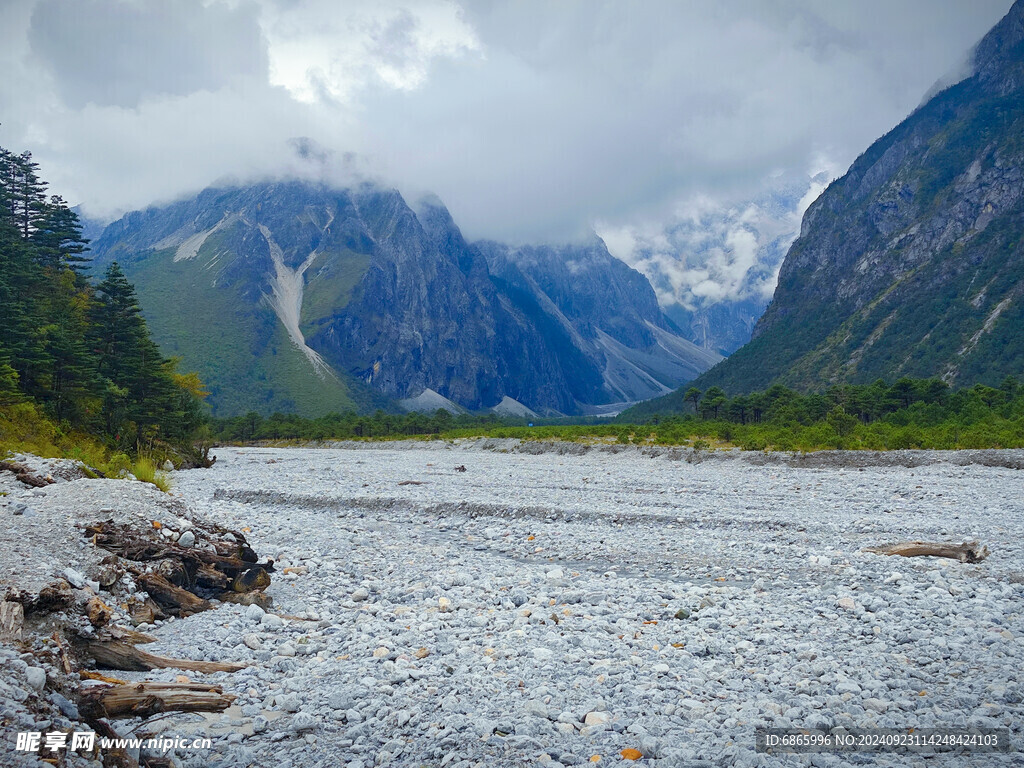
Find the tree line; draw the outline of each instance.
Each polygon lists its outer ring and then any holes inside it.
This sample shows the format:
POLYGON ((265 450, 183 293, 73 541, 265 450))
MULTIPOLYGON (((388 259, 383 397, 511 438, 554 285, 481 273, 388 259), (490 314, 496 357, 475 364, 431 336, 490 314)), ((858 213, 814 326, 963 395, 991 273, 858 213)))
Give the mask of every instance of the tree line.
POLYGON ((254 412, 242 416, 210 419, 212 436, 219 441, 240 443, 265 440, 392 439, 419 437, 450 439, 482 436, 541 440, 608 441, 627 443, 698 446, 731 445, 750 450, 816 450, 832 448, 869 449, 1024 447, 1024 389, 1015 378, 1009 377, 997 388, 981 385, 954 391, 938 379, 901 379, 890 385, 881 380, 868 385, 842 385, 821 393, 802 394, 782 386, 773 386, 764 391, 731 398, 716 386, 704 392, 691 388, 678 393, 685 398, 686 410, 634 419, 628 411, 615 421, 590 419, 585 424, 564 419, 536 419, 534 423, 487 414, 411 413, 398 415, 381 411, 369 416, 346 412, 313 419, 278 413, 266 418, 254 412))
POLYGON ((484 415, 461 414, 455 415, 442 408, 433 413, 416 412, 397 414, 379 410, 372 414, 360 415, 353 411, 328 414, 318 418, 306 418, 293 414, 275 413, 267 418, 253 411, 241 416, 209 419, 212 438, 226 442, 242 442, 289 439, 302 440, 343 440, 441 435, 456 430, 483 431, 510 424, 492 413, 484 415))
POLYGON ((89 279, 88 241, 83 236, 79 217, 59 195, 50 195, 30 152, 16 153, 0 147, 0 329, 0 406, 9 408, 25 402, 39 407, 63 430, 79 430, 102 437, 114 449, 137 453, 164 449, 185 449, 204 420, 202 385, 196 375, 177 372, 177 360, 164 357, 150 335, 132 286, 115 261, 96 286, 89 279))
MULTIPOLYGON (((903 377, 891 385, 880 379, 868 385, 845 384, 833 387, 823 393, 804 394, 777 384, 764 391, 730 398, 722 388, 714 385, 703 392, 695 387, 686 388, 682 399, 692 410, 692 415, 704 419, 720 419, 741 424, 788 421, 796 421, 807 424, 822 420, 838 409, 848 416, 869 423, 918 403, 944 406, 958 411, 968 400, 979 399, 987 405, 1004 403, 1013 398, 1019 390, 1018 379, 1008 375, 999 389, 979 384, 972 388, 954 392, 947 383, 938 378, 918 379, 903 377)), ((657 423, 662 417, 655 412, 647 421, 657 423)))
POLYGON ((639 421, 655 430, 657 442, 680 443, 693 436, 708 437, 752 449, 810 450, 824 448, 867 448, 871 449, 1024 447, 1024 389, 1016 377, 1007 376, 998 388, 980 384, 954 391, 941 379, 902 378, 889 385, 883 379, 865 385, 846 384, 833 387, 824 392, 803 394, 777 384, 761 392, 731 397, 719 387, 709 387, 705 392, 693 387, 680 392, 675 409, 664 413, 651 412, 655 404, 644 404, 623 414, 623 420, 639 421))

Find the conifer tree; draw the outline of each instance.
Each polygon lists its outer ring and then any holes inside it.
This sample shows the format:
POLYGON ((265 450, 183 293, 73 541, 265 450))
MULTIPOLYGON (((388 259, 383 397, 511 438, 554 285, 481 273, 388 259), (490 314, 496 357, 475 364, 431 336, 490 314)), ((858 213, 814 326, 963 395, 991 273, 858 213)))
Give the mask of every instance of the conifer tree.
POLYGON ((108 429, 123 442, 130 441, 138 448, 151 447, 153 442, 167 426, 174 411, 177 389, 172 375, 173 363, 163 357, 150 337, 133 287, 115 261, 108 269, 103 280, 97 287, 98 294, 93 317, 93 336, 99 357, 99 372, 107 381, 103 410, 108 429))
POLYGON ((51 416, 72 426, 105 432, 126 448, 149 449, 158 439, 186 446, 204 418, 200 402, 205 393, 195 374, 177 374, 176 361, 165 359, 150 336, 131 284, 117 264, 112 265, 102 283, 95 289, 84 275, 87 244, 78 217, 60 196, 46 197, 46 186, 30 153, 16 154, 0 147, 0 390, 0 407, 26 398, 45 407, 51 416))
POLYGON ((89 260, 82 256, 86 249, 89 241, 82 236, 82 228, 77 215, 69 208, 61 196, 53 195, 37 222, 37 228, 30 237, 35 247, 35 256, 40 265, 49 269, 59 269, 67 267, 81 272, 89 260))
POLYGON ((10 209, 22 240, 27 240, 36 229, 46 209, 46 185, 38 177, 38 163, 33 161, 31 152, 23 152, 19 156, 8 152, 4 162, 9 166, 5 171, 5 181, 10 209))
POLYGON ((79 277, 70 269, 64 268, 53 281, 50 305, 47 312, 49 321, 45 329, 46 350, 49 361, 48 385, 42 400, 50 405, 55 418, 85 425, 95 418, 98 408, 100 381, 97 370, 97 361, 86 340, 89 329, 89 312, 92 291, 84 290, 79 277))

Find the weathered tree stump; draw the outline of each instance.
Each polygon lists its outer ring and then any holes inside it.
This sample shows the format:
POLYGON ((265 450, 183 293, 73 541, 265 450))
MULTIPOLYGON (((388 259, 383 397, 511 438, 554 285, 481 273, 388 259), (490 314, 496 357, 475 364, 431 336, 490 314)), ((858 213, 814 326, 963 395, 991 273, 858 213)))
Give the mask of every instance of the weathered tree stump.
POLYGON ((128 602, 129 617, 134 625, 145 624, 153 624, 156 620, 167 618, 167 616, 153 599, 148 596, 145 600, 141 600, 134 596, 128 602))
POLYGON ((98 596, 93 596, 86 601, 85 609, 86 615, 90 622, 94 626, 101 627, 107 624, 112 617, 113 613, 112 609, 98 596))

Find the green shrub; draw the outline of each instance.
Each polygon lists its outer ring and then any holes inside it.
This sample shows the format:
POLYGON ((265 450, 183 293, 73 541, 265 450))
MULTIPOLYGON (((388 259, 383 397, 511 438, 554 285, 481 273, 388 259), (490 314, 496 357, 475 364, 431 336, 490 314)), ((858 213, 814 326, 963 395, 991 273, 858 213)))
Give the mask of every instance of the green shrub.
POLYGON ((152 484, 164 492, 168 492, 170 488, 170 484, 165 474, 157 469, 153 461, 149 458, 141 455, 132 465, 131 472, 138 480, 152 484))

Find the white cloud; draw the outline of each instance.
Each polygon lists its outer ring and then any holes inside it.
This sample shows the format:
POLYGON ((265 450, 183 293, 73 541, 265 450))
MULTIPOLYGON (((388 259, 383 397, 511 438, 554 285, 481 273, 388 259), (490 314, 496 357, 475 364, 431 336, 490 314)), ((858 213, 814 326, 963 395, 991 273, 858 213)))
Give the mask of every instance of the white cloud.
POLYGON ((110 213, 193 191, 228 173, 239 177, 294 171, 289 139, 306 135, 339 157, 359 156, 359 167, 412 193, 433 189, 449 206, 468 236, 527 241, 582 236, 600 219, 608 228, 631 229, 655 262, 665 262, 662 292, 732 293, 766 282, 750 261, 744 231, 758 232, 758 249, 770 234, 766 221, 793 213, 745 206, 774 174, 800 175, 823 154, 841 169, 909 112, 932 82, 962 60, 963 53, 1009 8, 1009 0, 828 3, 814 0, 730 0, 720 3, 512 0, 454 3, 439 0, 7 0, 0 5, 0 145, 33 151, 55 189, 92 212, 110 213), (670 267, 681 245, 715 259, 703 280, 670 267), (730 246, 719 232, 702 233, 701 222, 723 209, 737 231, 730 246), (683 244, 669 233, 686 217, 694 222, 683 244))
POLYGON ((724 301, 737 302, 751 299, 766 305, 774 290, 782 260, 790 244, 797 237, 804 212, 838 173, 833 166, 819 156, 809 176, 774 173, 764 180, 754 200, 738 205, 704 195, 678 201, 672 216, 663 220, 614 224, 599 222, 595 229, 605 241, 610 252, 646 275, 654 287, 662 307, 678 304, 691 311, 724 301))
POLYGON ((464 21, 460 6, 444 0, 427 0, 413 4, 391 0, 364 0, 342 4, 328 0, 286 4, 269 0, 261 0, 261 21, 268 43, 271 85, 284 86, 298 101, 314 104, 324 98, 348 102, 364 87, 382 84, 391 88, 409 91, 421 86, 426 81, 431 63, 441 57, 457 58, 480 49, 472 28, 464 21))

